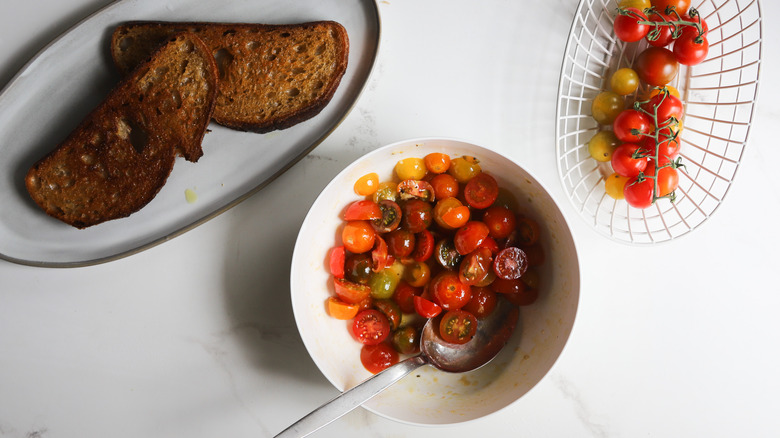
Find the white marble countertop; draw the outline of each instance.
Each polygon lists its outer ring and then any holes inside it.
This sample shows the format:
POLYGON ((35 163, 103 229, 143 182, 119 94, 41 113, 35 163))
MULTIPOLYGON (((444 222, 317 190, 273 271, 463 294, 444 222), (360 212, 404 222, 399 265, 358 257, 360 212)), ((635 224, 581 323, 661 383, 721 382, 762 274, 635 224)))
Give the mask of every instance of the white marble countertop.
MULTIPOLYGON (((555 164, 555 105, 561 57, 577 0, 494 1, 392 0, 378 2, 383 24, 380 55, 370 82, 351 114, 323 144, 266 189, 202 226, 164 244, 125 259, 88 268, 52 269, 29 267, 0 261, 0 437, 215 437, 269 437, 337 394, 310 359, 296 330, 289 298, 289 264, 299 225, 319 192, 332 177, 358 156, 384 144, 415 137, 442 136, 466 139, 502 151, 533 172, 557 198, 573 229, 580 254, 582 282, 578 319, 564 354, 541 383, 511 407, 475 422, 448 427, 424 428, 397 423, 358 409, 314 434, 319 437, 484 436, 595 437, 768 437, 780 434, 780 352, 778 269, 780 265, 780 197, 771 161, 777 153, 777 136, 771 133, 780 119, 780 46, 780 2, 762 1, 764 41, 760 92, 752 131, 737 177, 723 205, 700 229, 671 243, 652 247, 628 246, 605 239, 579 218, 562 191, 555 164)), ((0 86, 4 86, 29 58, 59 34, 107 4, 109 0, 3 0, 5 13, 0 16, 0 86)))

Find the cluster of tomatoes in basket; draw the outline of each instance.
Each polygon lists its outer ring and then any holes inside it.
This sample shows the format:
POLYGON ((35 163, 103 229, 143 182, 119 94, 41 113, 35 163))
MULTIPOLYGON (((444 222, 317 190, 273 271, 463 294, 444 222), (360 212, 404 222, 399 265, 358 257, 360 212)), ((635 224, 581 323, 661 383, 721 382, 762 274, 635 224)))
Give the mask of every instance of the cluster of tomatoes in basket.
POLYGON ((517 201, 513 194, 501 187, 493 176, 483 171, 477 159, 469 156, 453 158, 443 153, 431 153, 422 158, 403 158, 394 167, 395 178, 380 183, 377 173, 368 173, 355 183, 355 193, 363 197, 346 206, 340 244, 329 251, 329 264, 335 294, 327 299, 328 313, 334 318, 351 321, 347 326, 354 338, 362 344, 360 359, 365 368, 374 374, 399 361, 399 355, 418 353, 421 328, 427 319, 442 315, 438 327, 440 335, 446 342, 461 344, 469 341, 476 333, 478 322, 494 310, 500 298, 519 306, 530 305, 537 299, 539 278, 536 268, 544 262, 545 255, 539 242, 539 225, 531 218, 518 214, 517 201))
POLYGON ((706 57, 708 50, 706 23, 695 9, 690 7, 690 0, 621 0, 613 27, 617 37, 626 42, 647 41, 647 47, 637 55, 633 65, 616 70, 609 79, 609 89, 598 94, 591 104, 591 113, 594 119, 603 128, 588 141, 589 154, 597 161, 611 164, 612 173, 605 178, 605 191, 613 199, 625 199, 630 206, 642 209, 651 206, 660 198, 675 200, 675 190, 679 183, 678 168, 683 166, 679 157, 680 143, 679 139, 684 113, 683 105, 678 91, 669 84, 678 73, 680 64, 691 65, 699 63, 706 57), (631 105, 626 108, 627 99, 631 105))

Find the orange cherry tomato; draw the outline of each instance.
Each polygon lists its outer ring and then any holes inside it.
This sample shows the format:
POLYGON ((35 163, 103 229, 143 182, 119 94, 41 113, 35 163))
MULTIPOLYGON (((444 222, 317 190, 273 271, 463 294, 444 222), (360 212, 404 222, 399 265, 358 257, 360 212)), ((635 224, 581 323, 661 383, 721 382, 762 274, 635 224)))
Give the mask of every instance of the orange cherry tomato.
POLYGON ((355 193, 361 196, 368 196, 373 194, 377 191, 379 184, 378 177, 377 173, 371 173, 367 174, 358 179, 354 185, 354 189, 355 193))
POLYGON ((328 313, 333 317, 340 320, 349 320, 353 318, 357 315, 359 308, 358 304, 347 303, 335 297, 328 297, 327 303, 328 313))
POLYGON ((345 247, 348 251, 357 254, 367 252, 373 248, 376 234, 369 221, 359 220, 347 222, 342 233, 342 240, 345 247))
POLYGON ((437 174, 441 174, 445 172, 449 169, 451 161, 450 157, 446 154, 442 153, 430 153, 424 157, 424 162, 428 170, 433 173, 437 174))

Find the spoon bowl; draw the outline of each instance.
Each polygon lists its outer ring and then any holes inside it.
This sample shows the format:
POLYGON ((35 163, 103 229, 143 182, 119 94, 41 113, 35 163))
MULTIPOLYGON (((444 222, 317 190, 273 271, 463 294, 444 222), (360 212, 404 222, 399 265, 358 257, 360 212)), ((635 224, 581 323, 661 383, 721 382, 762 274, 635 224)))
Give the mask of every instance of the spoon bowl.
POLYGON ((477 331, 474 337, 465 343, 459 344, 448 343, 440 337, 439 326, 442 315, 428 320, 422 330, 420 341, 420 353, 396 364, 378 373, 321 406, 277 435, 276 438, 304 437, 344 415, 362 404, 386 388, 421 366, 429 364, 445 372, 460 373, 474 370, 490 362, 501 350, 515 330, 519 317, 519 309, 504 299, 500 299, 492 313, 478 322, 477 331))

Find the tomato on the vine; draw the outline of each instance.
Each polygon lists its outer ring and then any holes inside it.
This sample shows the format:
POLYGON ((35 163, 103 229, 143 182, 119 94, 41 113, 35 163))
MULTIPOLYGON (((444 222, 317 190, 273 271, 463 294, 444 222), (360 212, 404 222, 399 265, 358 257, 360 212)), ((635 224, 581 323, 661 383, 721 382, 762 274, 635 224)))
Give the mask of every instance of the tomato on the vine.
POLYGON ((647 151, 643 148, 634 144, 626 143, 618 147, 613 154, 611 162, 614 171, 620 175, 630 177, 636 176, 645 169, 647 162, 647 151))
MULTIPOLYGON (((665 25, 657 25, 647 33, 646 39, 649 45, 657 47, 665 47, 674 41, 672 27, 665 25)), ((672 21, 672 17, 664 13, 663 10, 653 10, 653 12, 648 14, 648 20, 658 23, 662 23, 672 21)))
POLYGON ((393 347, 386 343, 381 343, 374 345, 365 345, 361 348, 360 357, 361 362, 366 369, 373 374, 376 374, 393 365, 399 361, 399 357, 398 353, 393 347))
POLYGON ((653 199, 653 180, 649 178, 643 178, 641 179, 637 176, 633 176, 626 184, 624 188, 624 196, 627 203, 633 207, 643 209, 652 205, 653 199))
POLYGON ((385 315, 377 309, 368 309, 362 311, 357 314, 353 321, 352 328, 352 332, 357 340, 366 345, 375 345, 385 340, 390 335, 390 323, 385 315))
POLYGON ((707 36, 709 29, 707 23, 701 15, 697 12, 695 17, 690 15, 690 13, 686 13, 681 15, 682 20, 696 24, 688 25, 698 31, 700 31, 701 36, 707 36), (696 27, 699 25, 700 29, 696 27))
POLYGON ((670 50, 660 47, 649 47, 638 55, 634 64, 634 68, 643 81, 652 86, 660 87, 669 83, 676 76, 679 69, 679 65, 675 56, 670 50))
POLYGON ((708 40, 706 36, 700 36, 698 30, 692 27, 688 27, 683 30, 681 35, 675 41, 673 47, 673 53, 679 63, 690 66, 699 64, 706 58, 709 48, 708 40))
POLYGON ((674 7, 677 13, 681 15, 687 12, 690 6, 691 0, 651 0, 651 4, 656 10, 661 11, 665 11, 669 7, 674 7))
POLYGON ((651 132, 654 128, 652 121, 646 114, 634 109, 628 109, 621 112, 613 122, 613 131, 616 137, 621 141, 625 143, 636 143, 641 141, 645 135, 651 132))
POLYGON ((647 102, 642 104, 641 108, 651 114, 655 114, 658 126, 663 126, 668 123, 671 118, 673 118, 678 121, 682 120, 683 114, 683 105, 681 100, 670 93, 661 92, 649 98, 647 102))
POLYGON ((657 145, 654 137, 647 137, 641 145, 643 149, 645 149, 649 152, 648 156, 650 157, 655 156, 657 151, 659 159, 664 158, 672 160, 679 154, 680 148, 679 141, 675 138, 668 138, 659 133, 659 139, 657 145))
POLYGON ((463 310, 458 309, 448 311, 442 318, 440 322, 439 331, 440 335, 444 341, 456 344, 463 344, 471 340, 476 333, 478 322, 475 316, 463 310))
POLYGON ((646 36, 650 28, 647 24, 642 24, 641 21, 647 21, 647 16, 641 10, 634 8, 627 8, 625 9, 620 9, 618 14, 615 18, 613 27, 616 35, 620 40, 627 42, 635 42, 640 40, 646 36))
POLYGON ((656 167, 654 159, 649 161, 645 174, 650 177, 655 177, 656 185, 656 197, 662 197, 670 194, 678 187, 679 181, 679 177, 678 170, 672 166, 669 160, 659 158, 660 166, 656 172, 656 167))

